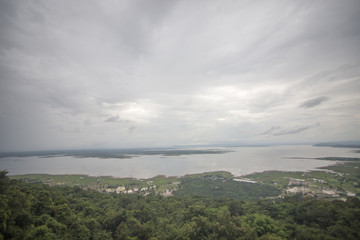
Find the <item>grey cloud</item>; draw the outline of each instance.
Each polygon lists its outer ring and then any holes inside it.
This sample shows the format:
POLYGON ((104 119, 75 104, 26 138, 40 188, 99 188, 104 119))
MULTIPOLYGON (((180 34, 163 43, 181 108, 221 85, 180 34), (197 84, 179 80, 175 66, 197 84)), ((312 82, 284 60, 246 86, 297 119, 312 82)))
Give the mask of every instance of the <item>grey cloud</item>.
POLYGON ((114 116, 112 116, 105 120, 105 122, 118 122, 120 120, 118 115, 114 116))
POLYGON ((359 76, 360 74, 360 65, 357 63, 347 63, 339 66, 333 69, 331 69, 325 70, 315 74, 309 78, 305 79, 305 82, 309 82, 311 83, 315 82, 330 81, 334 81, 345 80, 350 78, 359 76))
POLYGON ((198 142, 225 142, 238 137, 237 132, 245 133, 242 140, 272 140, 271 137, 285 135, 288 140, 306 142, 306 135, 295 135, 317 126, 308 124, 314 121, 322 122, 318 140, 343 140, 360 137, 358 95, 360 71, 360 16, 358 12, 360 0, 301 1, 186 1, 168 0, 103 1, 99 0, 59 1, 48 0, 28 1, 0 0, 0 151, 59 147, 92 146, 96 143, 118 147, 164 144, 191 144, 194 139, 198 142), (335 100, 323 108, 317 108, 318 111, 299 111, 299 108, 310 109, 323 104, 328 100, 328 96, 335 100), (133 105, 128 109, 121 107, 138 101, 145 104, 141 106, 133 105), (268 125, 275 126, 258 135, 268 125), (82 131, 73 134, 71 130, 78 128, 82 131), (33 141, 33 136, 37 136, 38 141, 33 141), (131 138, 121 138, 130 134, 131 138), (289 127, 289 123, 298 124, 289 127))
POLYGON ((290 135, 297 134, 305 131, 319 126, 319 122, 315 124, 308 125, 302 126, 298 126, 290 128, 285 128, 277 126, 272 127, 268 130, 263 133, 263 135, 270 135, 275 136, 290 135))
POLYGON ((283 129, 279 126, 274 126, 272 127, 268 130, 263 133, 263 135, 271 135, 275 132, 281 130, 279 129, 283 129))
POLYGON ((133 133, 136 129, 136 127, 134 126, 130 126, 128 129, 129 134, 130 133, 133 133))
POLYGON ((129 123, 132 121, 130 120, 122 119, 118 116, 120 115, 114 115, 116 116, 112 116, 106 119, 104 122, 114 122, 125 123, 129 123))
POLYGON ((171 13, 172 8, 174 8, 179 1, 175 0, 165 1, 161 0, 149 1, 139 0, 141 1, 130 1, 125 4, 117 3, 122 6, 115 6, 110 10, 108 5, 103 13, 107 25, 117 30, 116 32, 112 32, 113 36, 121 45, 114 45, 122 50, 131 51, 128 53, 135 54, 137 57, 148 53, 148 49, 150 46, 149 40, 150 40, 154 31, 161 26, 162 21, 167 15, 171 13), (118 14, 117 7, 121 10, 121 14, 118 14), (107 15, 110 11, 111 15, 107 15))
POLYGON ((329 99, 329 98, 325 96, 320 96, 322 97, 318 97, 316 98, 310 99, 302 103, 299 107, 304 108, 312 108, 321 104, 329 99))

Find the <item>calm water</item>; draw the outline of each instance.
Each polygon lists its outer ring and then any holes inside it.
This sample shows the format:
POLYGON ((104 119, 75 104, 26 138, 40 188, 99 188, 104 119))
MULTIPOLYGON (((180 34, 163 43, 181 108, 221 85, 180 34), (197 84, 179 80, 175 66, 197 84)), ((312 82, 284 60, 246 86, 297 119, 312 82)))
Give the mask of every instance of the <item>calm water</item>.
POLYGON ((59 174, 84 174, 95 176, 132 177, 141 178, 149 178, 159 174, 170 176, 179 176, 192 173, 199 173, 209 171, 225 170, 231 172, 237 176, 257 172, 269 170, 294 171, 305 171, 312 170, 318 167, 327 166, 335 163, 331 161, 327 161, 311 159, 290 159, 287 157, 303 157, 307 158, 330 157, 360 157, 360 154, 353 151, 356 149, 304 146, 271 146, 267 147, 248 147, 226 148, 216 148, 219 149, 231 150, 234 151, 222 154, 201 154, 165 157, 157 155, 147 155, 126 159, 119 159, 111 158, 107 159, 91 158, 77 158, 69 156, 43 157, 18 157, 4 158, 0 159, 0 170, 8 169, 10 175, 14 175, 36 173, 59 174))

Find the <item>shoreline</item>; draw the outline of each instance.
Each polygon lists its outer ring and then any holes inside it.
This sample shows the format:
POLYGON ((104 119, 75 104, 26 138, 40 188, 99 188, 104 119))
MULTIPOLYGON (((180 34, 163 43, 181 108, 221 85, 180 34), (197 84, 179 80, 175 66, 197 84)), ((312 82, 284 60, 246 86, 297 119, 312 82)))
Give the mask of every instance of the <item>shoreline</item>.
MULTIPOLYGON (((335 198, 342 199, 347 196, 360 196, 360 184, 357 177, 360 173, 360 159, 356 157, 346 162, 343 157, 339 162, 332 157, 333 164, 306 171, 287 171, 269 170, 240 175, 236 175, 228 171, 210 171, 179 176, 173 176, 159 175, 149 178, 144 178, 101 176, 94 176, 83 174, 36 174, 10 175, 9 178, 20 180, 31 183, 41 183, 53 186, 76 186, 83 189, 109 193, 137 194, 144 195, 153 193, 165 196, 170 196, 179 191, 181 192, 184 184, 196 181, 204 187, 208 184, 212 185, 216 183, 217 188, 223 186, 228 190, 227 184, 246 184, 256 184, 255 188, 260 186, 276 188, 280 191, 279 199, 289 195, 298 194, 313 198, 335 198)), ((191 190, 196 195, 195 188, 191 190)))
MULTIPOLYGON (((181 178, 187 175, 195 175, 207 173, 222 172, 226 172, 231 174, 234 178, 238 178, 245 177, 249 175, 265 173, 272 172, 281 172, 285 173, 300 172, 326 171, 330 171, 325 168, 332 166, 344 164, 348 162, 360 161, 360 158, 340 157, 323 157, 319 158, 297 157, 282 157, 288 159, 300 159, 325 161, 329 161, 331 164, 319 167, 308 170, 300 171, 302 170, 272 170, 256 171, 239 175, 234 172, 228 170, 222 169, 212 171, 208 171, 191 173, 186 173, 182 175, 168 175, 160 173, 155 175, 151 177, 139 177, 125 176, 123 177, 111 175, 95 175, 79 173, 63 173, 58 174, 46 173, 35 173, 13 174, 8 171, 8 176, 16 176, 14 177, 21 176, 40 175, 57 176, 82 176, 92 178, 97 178, 101 177, 106 178, 119 179, 119 180, 123 179, 146 180, 161 176, 161 177, 170 178, 176 177, 181 178)), ((42 156, 36 156, 40 158, 45 158, 42 156)), ((83 158, 82 156, 78 158, 83 158)))

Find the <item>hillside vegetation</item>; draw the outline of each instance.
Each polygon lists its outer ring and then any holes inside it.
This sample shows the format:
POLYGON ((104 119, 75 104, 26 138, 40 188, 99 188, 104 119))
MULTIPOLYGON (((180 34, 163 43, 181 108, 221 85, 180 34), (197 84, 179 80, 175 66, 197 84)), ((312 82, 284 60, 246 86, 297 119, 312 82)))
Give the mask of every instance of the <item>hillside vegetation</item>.
POLYGON ((254 202, 241 201, 229 198, 188 197, 184 196, 164 197, 155 193, 145 196, 137 194, 130 194, 102 193, 92 190, 83 190, 79 187, 59 186, 52 187, 42 184, 31 184, 16 180, 11 180, 6 176, 6 172, 2 171, 0 175, 0 239, 151 239, 279 239, 360 239, 360 200, 356 198, 349 198, 345 201, 336 200, 330 201, 310 199, 297 194, 277 201, 269 200, 261 200, 254 202))

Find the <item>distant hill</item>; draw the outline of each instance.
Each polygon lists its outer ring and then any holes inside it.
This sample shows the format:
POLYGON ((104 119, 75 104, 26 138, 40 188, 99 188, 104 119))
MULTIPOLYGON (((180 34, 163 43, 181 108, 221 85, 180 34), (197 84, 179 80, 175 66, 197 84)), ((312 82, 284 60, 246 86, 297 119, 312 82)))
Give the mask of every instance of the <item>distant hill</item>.
POLYGON ((314 146, 330 147, 347 148, 360 148, 360 141, 345 141, 341 142, 327 142, 315 144, 314 146))
POLYGON ((94 149, 72 150, 37 151, 21 152, 8 152, 0 153, 0 158, 13 157, 27 157, 36 156, 43 157, 66 156, 72 156, 82 158, 92 157, 103 158, 131 158, 135 156, 142 155, 153 155, 172 156, 176 156, 198 154, 220 154, 224 153, 229 152, 229 150, 209 149, 184 149, 162 148, 149 148, 147 149, 94 149))

